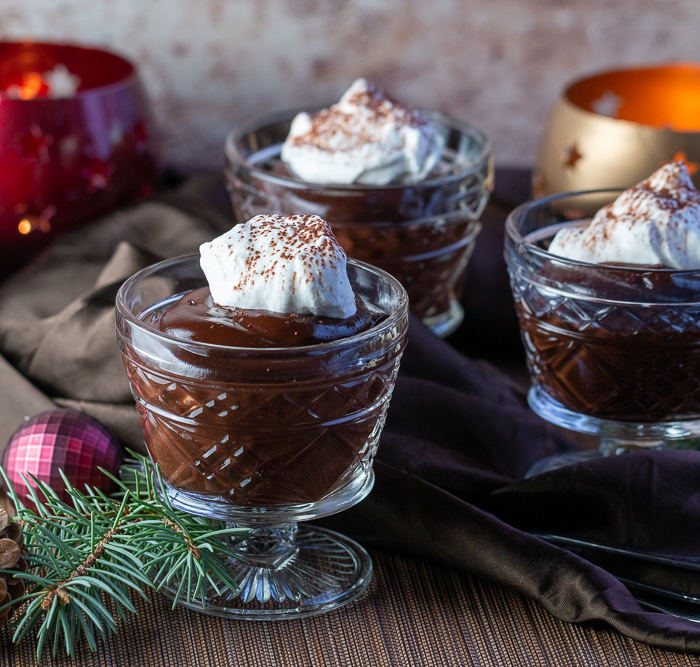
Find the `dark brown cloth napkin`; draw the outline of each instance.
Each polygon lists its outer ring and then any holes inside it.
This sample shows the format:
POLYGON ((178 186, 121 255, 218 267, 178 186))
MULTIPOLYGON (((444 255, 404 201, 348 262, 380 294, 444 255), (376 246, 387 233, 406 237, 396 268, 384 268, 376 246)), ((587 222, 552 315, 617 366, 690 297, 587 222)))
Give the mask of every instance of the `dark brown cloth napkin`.
MULTIPOLYGON (((554 532, 606 542, 700 554, 700 455, 693 452, 649 452, 595 460, 522 481, 523 473, 538 459, 569 449, 573 446, 530 412, 518 387, 488 363, 470 360, 412 319, 409 340, 375 466, 377 481, 372 494, 360 504, 325 521, 367 543, 415 554, 490 579, 532 597, 562 620, 604 622, 628 636, 663 648, 700 652, 700 626, 672 616, 644 611, 618 579, 581 556, 543 542, 529 533, 554 532)), ((128 446, 143 451, 140 427, 116 343, 114 328, 114 296, 123 279, 155 260, 195 251, 199 245, 232 225, 222 185, 214 178, 194 179, 184 187, 159 199, 119 212, 60 239, 25 269, 0 286, 0 383, 5 397, 0 405, 0 447, 26 417, 57 405, 81 409, 102 421, 128 446)), ((601 564, 655 583, 672 583, 689 591, 700 590, 693 573, 647 568, 623 560, 601 564)), ((467 318, 478 318, 467 296, 467 318)), ((470 319, 467 329, 478 331, 478 323, 470 319)), ((499 251, 491 229, 491 250, 499 251)), ((506 307, 503 322, 511 321, 506 307)), ((502 340, 513 341, 512 331, 502 340)))

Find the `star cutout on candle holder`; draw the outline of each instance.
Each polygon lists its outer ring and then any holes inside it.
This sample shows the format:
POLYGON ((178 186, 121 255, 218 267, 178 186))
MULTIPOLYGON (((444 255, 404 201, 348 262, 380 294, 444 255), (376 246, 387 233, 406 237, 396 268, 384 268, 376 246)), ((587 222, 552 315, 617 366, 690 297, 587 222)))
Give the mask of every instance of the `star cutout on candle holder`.
POLYGON ((148 147, 148 134, 145 123, 143 119, 139 119, 135 124, 133 130, 133 134, 135 143, 138 149, 142 150, 148 147))
POLYGON ((573 169, 577 164, 583 157, 578 148, 578 144, 575 140, 572 144, 565 149, 564 154, 563 166, 564 166, 568 169, 573 169))
POLYGON ((591 110, 600 115, 613 118, 617 118, 621 107, 624 103, 624 98, 615 94, 613 91, 606 91, 602 96, 591 103, 591 110))
POLYGON ((78 90, 81 84, 81 78, 75 74, 71 73, 65 65, 59 63, 50 71, 44 72, 43 79, 48 89, 47 93, 49 97, 56 98, 66 98, 73 97, 78 90))
POLYGON ((693 175, 699 171, 700 167, 700 163, 690 161, 687 157, 685 151, 681 150, 678 150, 669 162, 665 162, 661 165, 671 162, 684 162, 688 170, 689 175, 693 175))
POLYGON ((90 192, 107 188, 114 171, 114 167, 111 162, 97 158, 93 158, 81 173, 83 177, 87 181, 90 192))
POLYGON ((80 141, 77 135, 70 134, 62 138, 58 144, 58 148, 64 163, 68 163, 79 157, 80 141))
POLYGON ((114 121, 110 127, 109 132, 109 138, 111 146, 116 146, 121 143, 124 137, 124 131, 122 126, 119 121, 114 121))
POLYGON ((50 135, 43 133, 40 127, 36 124, 32 124, 30 128, 29 133, 20 139, 20 148, 22 157, 29 160, 36 160, 41 164, 46 164, 49 160, 49 148, 54 142, 54 138, 50 135))

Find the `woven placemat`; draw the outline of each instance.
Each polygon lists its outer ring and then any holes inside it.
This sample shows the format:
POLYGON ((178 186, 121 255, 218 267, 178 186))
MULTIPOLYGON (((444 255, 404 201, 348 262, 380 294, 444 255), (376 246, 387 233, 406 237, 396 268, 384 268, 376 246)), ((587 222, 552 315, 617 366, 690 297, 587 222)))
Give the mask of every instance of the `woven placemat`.
MULTIPOLYGON (((698 657, 655 649, 608 630, 567 624, 550 615, 536 603, 500 587, 453 570, 387 552, 374 550, 375 575, 369 592, 358 601, 338 611, 303 620, 272 623, 228 621, 180 609, 171 610, 168 601, 160 595, 151 595, 151 604, 135 599, 139 614, 120 624, 119 631, 95 654, 82 647, 75 659, 45 655, 41 665, 113 667, 221 667, 226 665, 263 667, 400 666, 440 667, 466 665, 493 666, 530 665, 582 666, 619 665, 664 665, 671 667, 699 664, 698 657)), ((29 640, 18 646, 11 646, 6 629, 0 633, 0 666, 25 667, 36 666, 33 641, 29 640)))

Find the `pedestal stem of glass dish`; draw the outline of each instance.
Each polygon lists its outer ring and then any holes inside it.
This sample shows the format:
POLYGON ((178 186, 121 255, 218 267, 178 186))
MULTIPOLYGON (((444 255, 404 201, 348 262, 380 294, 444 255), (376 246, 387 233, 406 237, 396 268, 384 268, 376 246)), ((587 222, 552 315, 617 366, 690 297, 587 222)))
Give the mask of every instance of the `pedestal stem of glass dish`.
POLYGON ((540 384, 533 384, 528 393, 528 403, 537 415, 557 426, 574 432, 597 436, 601 438, 598 449, 567 452, 551 456, 536 462, 525 474, 527 478, 590 459, 630 452, 659 449, 680 450, 700 450, 700 419, 679 419, 675 421, 653 422, 619 421, 596 417, 568 409, 555 399, 540 384))
MULTIPOLYGON (((246 524, 227 522, 228 527, 251 529, 249 533, 226 538, 235 556, 228 560, 229 575, 238 585, 233 590, 213 572, 203 600, 180 600, 179 605, 216 616, 268 621, 305 617, 333 610, 354 600, 366 590, 372 578, 372 562, 366 551, 352 540, 327 529, 305 525, 300 527, 295 522, 271 524, 246 524)), ((162 588, 161 592, 173 599, 179 583, 174 581, 162 588)))
POLYGON ((246 524, 227 522, 227 528, 244 528, 250 531, 244 534, 232 536, 229 541, 229 546, 241 561, 252 567, 275 570, 285 567, 297 554, 299 549, 296 543, 298 528, 297 523, 291 522, 279 524, 262 525, 258 524, 246 524))

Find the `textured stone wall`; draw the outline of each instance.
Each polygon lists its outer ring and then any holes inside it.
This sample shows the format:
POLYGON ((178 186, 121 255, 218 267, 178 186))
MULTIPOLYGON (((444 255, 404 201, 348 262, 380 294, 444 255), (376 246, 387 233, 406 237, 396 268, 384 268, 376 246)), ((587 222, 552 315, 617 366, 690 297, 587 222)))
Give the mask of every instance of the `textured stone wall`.
POLYGON ((671 60, 700 60, 700 2, 694 0, 284 0, 0 0, 0 38, 94 43, 120 52, 138 63, 161 132, 167 162, 188 170, 220 166, 222 141, 230 127, 256 113, 335 100, 355 76, 365 75, 408 103, 447 112, 480 126, 495 140, 498 164, 531 164, 548 111, 564 83, 581 74, 616 65, 671 60))

